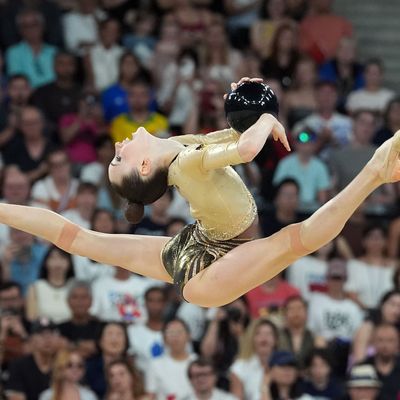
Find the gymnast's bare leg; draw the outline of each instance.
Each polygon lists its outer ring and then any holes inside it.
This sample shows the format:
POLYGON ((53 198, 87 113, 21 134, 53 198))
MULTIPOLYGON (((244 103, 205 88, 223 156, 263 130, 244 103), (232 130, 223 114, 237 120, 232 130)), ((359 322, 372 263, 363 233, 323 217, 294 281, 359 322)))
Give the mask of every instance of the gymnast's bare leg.
POLYGON ((378 148, 373 157, 353 181, 340 193, 324 205, 305 221, 287 227, 267 238, 246 243, 237 247, 191 279, 184 287, 183 294, 186 300, 205 307, 220 306, 230 302, 257 286, 273 277, 297 259, 318 249, 333 239, 339 234, 347 220, 372 191, 382 184, 400 180, 400 130, 394 136, 378 148))
POLYGON ((119 266, 139 274, 170 283, 173 281, 162 264, 160 255, 163 248, 170 238, 166 237, 116 234, 105 234, 81 228, 59 215, 49 210, 33 207, 5 204, 0 204, 0 222, 42 238, 56 245, 69 253, 83 256, 104 264, 119 266))

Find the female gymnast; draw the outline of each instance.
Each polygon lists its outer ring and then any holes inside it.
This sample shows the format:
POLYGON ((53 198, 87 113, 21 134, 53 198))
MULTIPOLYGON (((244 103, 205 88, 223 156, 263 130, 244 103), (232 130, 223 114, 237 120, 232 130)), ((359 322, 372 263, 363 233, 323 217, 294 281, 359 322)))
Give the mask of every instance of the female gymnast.
MULTIPOLYGON (((143 213, 143 204, 149 204, 161 196, 169 185, 174 185, 189 202, 196 222, 187 226, 173 238, 130 235, 103 234, 79 227, 56 213, 38 208, 6 204, 0 204, 0 222, 42 238, 70 253, 90 258, 101 263, 120 266, 136 273, 178 285, 185 300, 206 307, 216 307, 231 302, 248 291, 273 277, 297 259, 313 252, 337 236, 351 215, 369 194, 382 184, 400 180, 400 131, 378 148, 372 158, 354 180, 341 192, 304 221, 284 228, 270 237, 252 240, 257 213, 253 199, 243 183, 230 166, 252 161, 271 135, 289 149, 284 129, 272 114, 263 114, 250 128, 240 135, 231 129, 204 135, 187 135, 176 138, 161 139, 151 135, 142 127, 131 138, 115 145, 115 156, 109 167, 109 178, 116 191, 129 201, 128 213, 136 218, 143 213)), ((238 86, 234 82, 232 90, 238 86)))

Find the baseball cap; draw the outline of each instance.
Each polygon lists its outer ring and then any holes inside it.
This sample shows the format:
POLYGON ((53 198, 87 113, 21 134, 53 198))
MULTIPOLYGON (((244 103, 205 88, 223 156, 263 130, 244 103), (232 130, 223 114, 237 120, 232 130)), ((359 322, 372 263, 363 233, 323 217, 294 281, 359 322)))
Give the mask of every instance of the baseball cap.
POLYGON ((282 351, 275 351, 272 355, 269 361, 269 365, 270 367, 279 366, 290 366, 297 367, 297 361, 293 353, 286 351, 280 350, 282 351))
POLYGON ((49 319, 44 317, 41 317, 35 321, 31 324, 31 328, 30 330, 31 334, 39 334, 45 331, 55 331, 57 330, 57 326, 49 319))
POLYGON ((371 365, 365 364, 363 365, 357 365, 352 368, 350 372, 349 376, 347 380, 347 386, 350 387, 376 388, 379 388, 381 385, 374 367, 371 365))
POLYGON ((346 279, 347 277, 347 266, 346 261, 339 259, 331 259, 333 260, 329 261, 326 274, 328 278, 335 278, 333 277, 346 279))

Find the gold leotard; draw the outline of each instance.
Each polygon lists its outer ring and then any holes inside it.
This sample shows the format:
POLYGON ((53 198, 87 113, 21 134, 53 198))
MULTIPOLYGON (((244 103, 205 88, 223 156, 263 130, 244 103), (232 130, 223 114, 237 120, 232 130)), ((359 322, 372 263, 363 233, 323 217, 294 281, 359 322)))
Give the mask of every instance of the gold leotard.
POLYGON ((189 279, 245 240, 236 238, 250 226, 256 217, 257 211, 254 199, 239 176, 230 165, 244 163, 238 152, 238 142, 239 136, 232 128, 206 135, 187 135, 171 138, 189 146, 180 152, 169 168, 168 183, 176 188, 189 203, 191 213, 196 220, 195 224, 188 226, 168 242, 162 253, 162 260, 168 272, 174 279, 174 283, 180 286, 181 290, 189 279))

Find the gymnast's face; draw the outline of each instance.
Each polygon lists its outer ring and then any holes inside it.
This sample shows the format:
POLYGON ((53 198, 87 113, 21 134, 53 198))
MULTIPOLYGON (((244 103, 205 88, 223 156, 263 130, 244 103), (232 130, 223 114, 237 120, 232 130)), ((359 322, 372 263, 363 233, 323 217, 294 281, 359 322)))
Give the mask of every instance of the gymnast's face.
POLYGON ((141 127, 137 131, 133 133, 131 139, 127 138, 121 143, 117 142, 115 145, 115 155, 109 166, 108 174, 111 183, 119 185, 121 182, 124 176, 128 176, 133 170, 137 170, 142 177, 147 176, 151 171, 151 162, 148 156, 153 143, 156 139, 145 129, 141 127))

